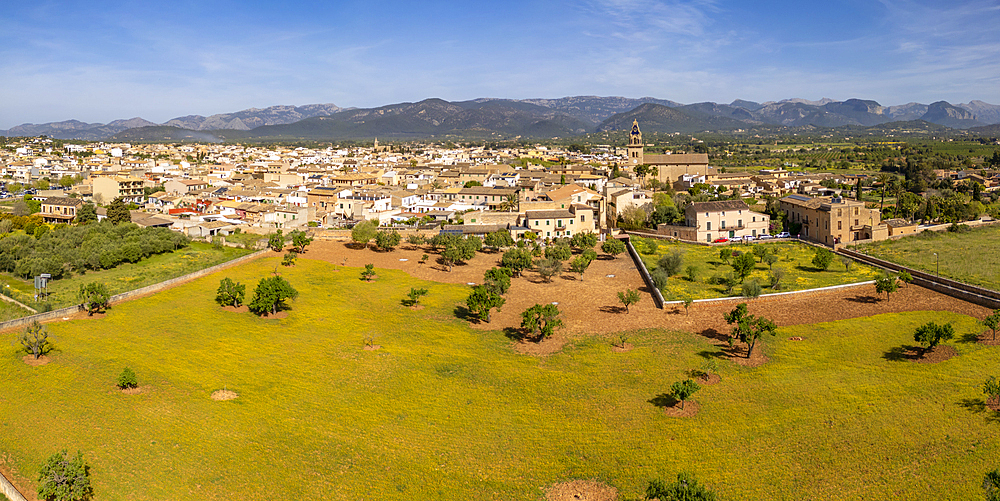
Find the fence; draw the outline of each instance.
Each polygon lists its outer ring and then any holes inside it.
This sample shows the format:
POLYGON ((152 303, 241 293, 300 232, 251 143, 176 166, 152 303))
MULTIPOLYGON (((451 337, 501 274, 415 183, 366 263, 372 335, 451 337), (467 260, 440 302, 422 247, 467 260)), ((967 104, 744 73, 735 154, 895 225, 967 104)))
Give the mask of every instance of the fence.
POLYGON ((661 291, 656 287, 645 265, 629 239, 624 239, 627 250, 634 262, 639 273, 647 287, 651 290, 652 297, 657 308, 663 309, 664 301, 661 291))
MULTIPOLYGON (((256 258, 273 251, 265 249, 211 267, 196 271, 186 275, 115 295, 110 298, 109 303, 116 303, 169 288, 175 285, 208 275, 216 272, 256 258)), ((56 319, 74 314, 82 310, 82 305, 74 305, 72 306, 2 322, 0 322, 0 332, 30 324, 34 321, 43 322, 56 319)))
POLYGON ((25 497, 17 490, 3 474, 0 474, 0 492, 4 495, 11 501, 27 501, 25 497))
POLYGON ((1000 308, 1000 292, 991 290, 920 271, 854 251, 847 249, 838 249, 837 253, 867 264, 887 270, 909 272, 915 284, 947 295, 993 309, 1000 308))

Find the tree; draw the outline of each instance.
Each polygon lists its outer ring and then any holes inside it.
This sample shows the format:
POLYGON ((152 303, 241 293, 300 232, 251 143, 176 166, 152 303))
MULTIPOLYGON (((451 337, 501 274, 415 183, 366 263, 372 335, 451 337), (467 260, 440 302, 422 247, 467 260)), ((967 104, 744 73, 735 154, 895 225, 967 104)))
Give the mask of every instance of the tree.
POLYGON ((521 327, 529 332, 539 341, 551 335, 555 328, 562 326, 563 322, 558 317, 559 311, 556 305, 550 304, 543 305, 537 304, 522 312, 522 320, 521 327))
POLYGON ((234 281, 227 277, 220 281, 220 285, 217 291, 216 302, 222 306, 230 306, 239 307, 243 303, 245 296, 245 290, 246 286, 234 281))
POLYGON ((427 294, 428 290, 424 288, 416 289, 418 288, 411 288, 409 293, 407 294, 408 300, 410 306, 415 306, 419 304, 419 299, 427 294))
POLYGON ((67 455, 68 451, 64 450, 49 457, 39 471, 37 494, 40 498, 49 501, 80 501, 88 499, 92 496, 92 489, 89 476, 89 467, 79 451, 71 460, 67 455))
POLYGON ((990 376, 982 385, 982 391, 987 397, 987 403, 996 404, 1000 404, 1000 380, 993 376, 990 376))
POLYGON ((627 313, 629 312, 629 306, 638 302, 641 298, 638 290, 631 289, 627 289, 624 291, 620 291, 617 293, 619 301, 624 305, 627 313))
POLYGON ((685 401, 692 395, 700 389, 699 385, 691 379, 686 379, 688 380, 674 382, 671 387, 671 395, 681 403, 681 407, 683 410, 685 401))
POLYGON ((117 197, 107 208, 107 219, 116 225, 124 223, 131 223, 131 216, 127 206, 124 201, 123 197, 117 197))
POLYGON ((514 246, 514 241, 508 230, 498 230, 498 231, 487 233, 484 239, 484 245, 493 249, 497 249, 514 246))
POLYGON ((273 234, 269 235, 268 240, 268 246, 272 251, 276 252, 280 252, 284 249, 285 241, 283 234, 281 229, 279 229, 273 234))
POLYGON ((466 302, 469 312, 482 321, 489 323, 491 320, 491 310, 495 308, 499 310, 505 302, 505 298, 495 290, 491 289, 490 286, 481 285, 473 287, 472 292, 466 302))
POLYGON ((666 272, 668 276, 676 275, 681 272, 683 261, 683 253, 678 250, 674 250, 674 251, 661 257, 658 261, 658 267, 666 272))
POLYGON ((131 368, 125 367, 118 377, 117 380, 117 387, 120 389, 136 388, 138 385, 137 376, 131 368))
POLYGON ((48 340, 48 331, 46 327, 41 324, 35 319, 18 335, 17 339, 26 352, 31 353, 36 360, 51 350, 51 344, 48 340))
POLYGON ((822 271, 827 270, 834 257, 834 253, 829 250, 824 248, 817 249, 812 261, 813 266, 822 271))
POLYGON ((535 263, 536 270, 547 282, 551 282, 551 277, 556 275, 562 271, 562 262, 557 259, 551 258, 546 258, 540 260, 535 263))
POLYGON ((587 231, 574 234, 571 239, 571 245, 572 247, 584 250, 591 249, 596 246, 598 238, 597 235, 592 232, 587 231))
POLYGON ((719 257, 726 265, 730 264, 729 261, 733 255, 733 250, 726 247, 720 248, 719 257))
POLYGON ((378 231, 375 236, 375 246, 381 250, 390 251, 400 244, 401 240, 400 234, 395 229, 390 231, 378 231))
POLYGON ((983 484, 983 488, 985 491, 986 501, 1000 501, 1000 469, 995 469, 985 474, 983 484))
POLYGON ((778 261, 778 256, 773 253, 769 253, 763 257, 763 262, 767 264, 769 268, 769 270, 773 269, 773 264, 778 261))
POLYGON ((651 480, 646 490, 646 500, 656 499, 660 501, 716 501, 717 497, 714 493, 698 483, 690 473, 682 472, 677 475, 677 481, 669 485, 660 480, 651 480))
POLYGON ((505 294, 511 285, 511 277, 512 273, 510 269, 502 267, 499 268, 495 267, 485 271, 483 283, 488 289, 501 295, 505 294))
POLYGON ((621 253, 625 252, 626 248, 625 244, 620 240, 616 238, 609 238, 601 245, 601 250, 610 256, 615 257, 621 253))
POLYGON ((742 253, 733 259, 732 266, 734 272, 739 279, 741 283, 752 273, 755 267, 755 262, 752 254, 748 253, 742 253))
POLYGON ((247 305, 250 311, 258 315, 265 316, 269 314, 273 314, 286 307, 285 302, 288 299, 292 299, 298 296, 298 292, 283 278, 279 276, 273 276, 261 279, 254 291, 253 297, 247 305))
POLYGON ((81 284, 78 295, 84 309, 88 311, 88 316, 100 312, 109 306, 110 294, 105 284, 98 282, 92 282, 85 285, 81 284))
POLYGON ((96 207, 93 203, 84 203, 77 212, 75 220, 76 224, 85 224, 98 221, 96 207))
POLYGON ((898 289, 898 285, 897 276, 890 274, 886 274, 875 279, 876 293, 878 294, 885 293, 887 302, 890 294, 898 289))
POLYGON ((842 256, 840 259, 841 263, 845 266, 845 271, 849 271, 850 270, 850 266, 853 262, 854 261, 850 258, 846 256, 842 256))
POLYGON ((579 274, 582 282, 584 273, 591 263, 591 259, 589 259, 584 255, 580 255, 573 259, 570 263, 570 271, 574 272, 579 274))
POLYGON ((764 245, 759 244, 752 246, 752 252, 758 259, 758 263, 763 263, 765 257, 770 254, 770 248, 764 245))
POLYGON ((771 320, 749 314, 746 303, 741 303, 733 310, 723 316, 728 325, 733 325, 729 340, 731 346, 735 340, 748 344, 748 349, 746 358, 750 358, 754 347, 757 340, 765 334, 776 335, 776 326, 771 320))
POLYGON ((297 229, 292 231, 288 236, 291 237, 292 243, 298 253, 304 253, 307 245, 308 245, 314 240, 305 232, 297 229))
POLYGON ((928 351, 932 351, 940 342, 952 339, 954 335, 954 329, 950 322, 940 326, 932 321, 917 328, 914 334, 914 341, 924 345, 921 355, 925 355, 928 351))
POLYGON ((761 286, 756 279, 752 279, 742 285, 741 292, 742 296, 747 299, 757 299, 760 295, 762 291, 761 286))
POLYGON ((986 327, 992 330, 993 338, 994 342, 996 339, 996 332, 1000 324, 1000 309, 998 309, 993 311, 993 313, 982 320, 982 324, 986 327))
POLYGON ((683 304, 685 311, 685 315, 689 314, 689 309, 690 307, 693 303, 693 298, 689 297, 685 297, 683 300, 683 304))
POLYGON ((368 220, 357 224, 352 228, 351 237, 353 241, 359 244, 362 244, 364 248, 367 248, 368 243, 376 236, 378 224, 378 220, 368 220))
POLYGON ((559 243, 561 244, 550 245, 545 248, 545 258, 554 259, 560 261, 565 261, 572 257, 572 252, 569 246, 559 243))
POLYGON ((293 250, 289 250, 283 257, 281 264, 284 266, 293 266, 297 258, 297 254, 293 250))
POLYGON ((516 276, 520 276, 522 271, 531 267, 533 261, 531 251, 523 248, 513 248, 506 251, 501 258, 501 266, 511 270, 516 276))
POLYGON ((454 238, 447 243, 444 250, 441 255, 444 260, 449 266, 449 272, 453 270, 453 265, 457 262, 463 262, 472 259, 481 244, 481 240, 476 237, 471 237, 467 238, 454 238))
POLYGON ((361 273, 361 279, 365 281, 371 281, 375 274, 374 268, 374 264, 366 264, 363 271, 361 273))

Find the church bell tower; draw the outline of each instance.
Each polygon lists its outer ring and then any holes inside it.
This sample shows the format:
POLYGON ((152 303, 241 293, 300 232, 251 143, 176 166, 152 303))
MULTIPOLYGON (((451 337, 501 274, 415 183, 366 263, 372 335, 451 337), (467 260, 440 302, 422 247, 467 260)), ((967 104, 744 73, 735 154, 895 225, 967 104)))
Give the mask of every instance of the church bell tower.
POLYGON ((643 149, 642 134, 639 128, 637 120, 634 120, 629 136, 629 140, 627 148, 628 164, 635 165, 643 164, 643 149))

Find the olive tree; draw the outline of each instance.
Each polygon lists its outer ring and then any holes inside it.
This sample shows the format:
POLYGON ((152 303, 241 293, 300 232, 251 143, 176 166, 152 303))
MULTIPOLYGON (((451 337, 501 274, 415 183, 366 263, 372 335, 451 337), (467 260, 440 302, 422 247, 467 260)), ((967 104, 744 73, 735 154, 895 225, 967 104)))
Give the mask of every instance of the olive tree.
POLYGON ((51 344, 48 340, 48 332, 47 328, 34 319, 25 329, 18 334, 17 340, 26 352, 31 353, 36 360, 51 350, 51 344))
POLYGON ((898 289, 898 285, 897 276, 890 274, 886 274, 875 279, 876 292, 877 294, 886 293, 886 300, 888 301, 890 294, 898 289))
POLYGON ((279 276, 273 276, 261 279, 254 291, 253 297, 247 306, 250 311, 258 315, 265 315, 277 313, 281 309, 285 307, 285 301, 297 297, 298 293, 285 279, 279 276))
POLYGON ((355 225, 351 231, 351 236, 352 240, 366 248, 371 240, 376 237, 377 229, 379 224, 378 220, 366 220, 355 225))
POLYGON ((914 341, 924 345, 921 356, 932 350, 942 341, 951 340, 954 336, 954 329, 951 323, 940 325, 930 322, 917 328, 914 334, 914 341))
POLYGON ((674 382, 671 388, 671 395, 681 403, 681 407, 683 410, 685 401, 692 395, 700 389, 699 385, 691 379, 686 379, 688 380, 674 382))
POLYGON ((49 501, 82 501, 90 498, 93 493, 89 475, 89 467, 79 451, 74 458, 68 457, 68 451, 64 450, 49 457, 39 470, 37 494, 42 499, 49 501))
POLYGON ((746 303, 739 303, 735 309, 723 316, 728 325, 733 325, 729 339, 730 347, 737 340, 748 345, 746 358, 750 358, 754 347, 758 339, 764 335, 775 335, 777 327, 772 320, 762 317, 758 317, 749 313, 746 303))
POLYGON ((78 295, 84 309, 88 311, 88 316, 100 312, 109 306, 110 294, 105 284, 100 282, 91 282, 87 284, 81 284, 78 295))
POLYGON ((627 314, 629 311, 629 306, 636 303, 640 300, 640 295, 638 290, 632 289, 627 289, 624 291, 619 291, 617 294, 619 300, 624 306, 627 314))
POLYGON ((998 309, 993 311, 993 313, 982 320, 982 324, 987 328, 991 329, 994 342, 996 339, 996 332, 999 327, 1000 329, 1000 309, 998 309))
POLYGON ((616 238, 609 238, 601 245, 601 250, 610 256, 615 257, 620 254, 626 251, 626 247, 624 243, 620 240, 616 238))
POLYGON ((234 281, 227 277, 221 280, 217 291, 216 302, 222 306, 232 306, 237 307, 243 304, 245 296, 245 290, 246 286, 234 281))
POLYGON ((522 312, 522 318, 521 327, 527 331, 539 341, 547 337, 551 336, 555 328, 562 326, 563 322, 557 317, 560 313, 556 305, 550 304, 543 305, 537 304, 522 312))
POLYGON ((502 307, 505 302, 505 298, 494 289, 485 285, 480 285, 473 287, 472 292, 465 302, 470 313, 480 320, 489 323, 491 320, 491 312, 494 308, 498 310, 502 307))

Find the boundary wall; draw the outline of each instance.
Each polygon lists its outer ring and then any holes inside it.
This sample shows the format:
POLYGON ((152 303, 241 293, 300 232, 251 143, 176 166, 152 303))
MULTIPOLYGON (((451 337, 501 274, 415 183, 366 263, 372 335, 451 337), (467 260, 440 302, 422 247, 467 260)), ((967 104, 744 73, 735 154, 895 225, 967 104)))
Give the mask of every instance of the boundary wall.
POLYGON ((27 501, 25 497, 19 492, 3 474, 0 474, 0 493, 4 494, 11 501, 27 501))
POLYGON ((653 300, 658 309, 663 309, 664 305, 664 300, 661 292, 655 285, 645 265, 629 239, 623 239, 628 252, 633 260, 636 267, 646 286, 650 289, 653 300))

